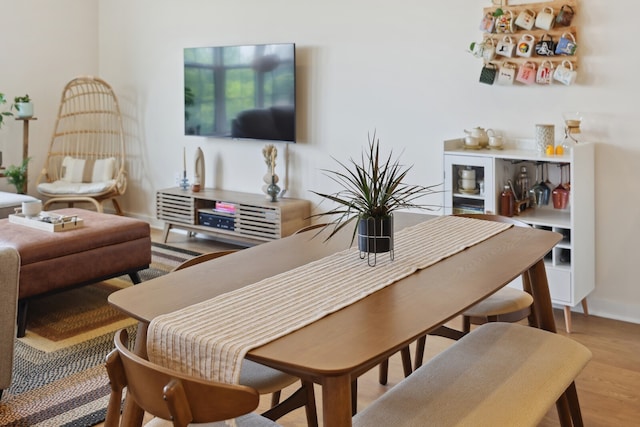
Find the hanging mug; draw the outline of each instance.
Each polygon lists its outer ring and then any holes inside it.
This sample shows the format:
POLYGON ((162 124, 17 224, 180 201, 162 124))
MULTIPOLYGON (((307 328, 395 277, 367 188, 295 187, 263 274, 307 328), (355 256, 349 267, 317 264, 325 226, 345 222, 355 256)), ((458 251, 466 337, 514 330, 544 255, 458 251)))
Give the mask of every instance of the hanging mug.
POLYGON ((493 85, 496 77, 497 71, 497 65, 490 63, 488 63, 483 66, 478 82, 486 84, 493 85))
POLYGON ((545 59, 541 63, 537 71, 536 76, 536 83, 543 85, 548 85, 552 83, 553 65, 550 61, 545 59))
POLYGON ((536 79, 536 68, 534 62, 526 61, 519 69, 516 77, 516 81, 524 84, 529 85, 534 83, 536 79))
POLYGON ((555 20, 554 11, 552 7, 546 6, 540 11, 536 17, 535 22, 535 27, 545 30, 549 31, 554 26, 555 20))
POLYGON ((488 33, 492 33, 494 31, 495 25, 495 18, 491 12, 487 12, 489 13, 485 14, 481 21, 480 26, 480 30, 488 33))
POLYGON ((531 30, 534 25, 536 17, 536 13, 529 9, 523 9, 519 14, 515 21, 515 23, 517 26, 526 30, 531 30))
POLYGON ((573 68, 573 64, 567 60, 563 60, 561 65, 554 70, 553 76, 554 80, 558 81, 568 86, 573 84, 575 81, 577 76, 577 72, 573 68))
POLYGON ((531 57, 535 44, 535 39, 532 35, 528 34, 524 34, 520 39, 517 46, 516 55, 523 57, 531 57))
POLYGON ((541 38, 539 42, 536 43, 535 47, 535 51, 537 55, 542 56, 555 56, 555 44, 552 37, 548 34, 544 34, 541 38))
POLYGON ((576 40, 572 33, 563 33, 561 37, 556 46, 555 53, 557 55, 574 55, 577 48, 576 40))
POLYGON ((495 25, 495 29, 496 33, 501 33, 507 34, 515 32, 514 31, 513 13, 509 10, 505 10, 503 14, 497 17, 495 25))
POLYGON ((504 62, 500 68, 498 72, 497 83, 501 85, 512 85, 515 79, 516 73, 516 65, 512 63, 504 62))
POLYGON ((482 56, 484 60, 484 61, 488 62, 494 59, 496 54, 496 47, 495 47, 493 39, 489 36, 484 42, 484 47, 482 56))
POLYGON ((504 36, 502 40, 497 43, 496 48, 496 54, 501 55, 507 57, 512 57, 515 51, 516 46, 510 36, 504 36))
POLYGON ((560 26, 569 26, 572 20, 575 13, 573 9, 570 5, 566 4, 561 7, 555 20, 555 23, 560 26))

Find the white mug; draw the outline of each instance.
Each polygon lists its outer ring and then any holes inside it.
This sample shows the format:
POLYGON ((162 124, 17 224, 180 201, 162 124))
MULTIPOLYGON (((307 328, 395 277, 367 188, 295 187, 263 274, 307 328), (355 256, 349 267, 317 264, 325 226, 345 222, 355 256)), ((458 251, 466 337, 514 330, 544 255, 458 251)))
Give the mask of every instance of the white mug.
POLYGON ((517 26, 526 30, 530 30, 533 28, 536 17, 536 13, 529 9, 523 9, 520 13, 514 22, 517 26))
POLYGON ((469 179, 470 180, 474 180, 475 182, 476 175, 476 171, 473 169, 460 169, 458 172, 459 177, 460 177, 465 180, 469 179))
POLYGON ((42 204, 41 200, 35 200, 29 201, 22 202, 22 213, 25 217, 30 218, 38 216, 42 210, 42 204))
POLYGON ((535 27, 545 30, 549 31, 553 27, 555 22, 555 18, 553 8, 547 6, 542 9, 538 14, 535 21, 535 27))
POLYGON ((458 181, 458 187, 463 190, 467 190, 468 191, 476 189, 476 183, 475 179, 461 179, 459 180, 458 181))

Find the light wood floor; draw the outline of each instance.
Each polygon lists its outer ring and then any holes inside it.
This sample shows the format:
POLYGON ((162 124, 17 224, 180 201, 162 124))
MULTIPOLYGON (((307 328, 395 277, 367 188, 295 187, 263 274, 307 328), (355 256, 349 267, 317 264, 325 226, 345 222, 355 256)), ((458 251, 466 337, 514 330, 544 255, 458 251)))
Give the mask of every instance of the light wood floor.
MULTIPOLYGON (((588 347, 593 352, 593 358, 576 381, 585 427, 628 427, 640 425, 640 325, 611 320, 594 316, 585 317, 574 312, 573 321, 574 332, 568 336, 588 347)), ((363 408, 402 379, 402 367, 399 356, 395 355, 390 362, 388 386, 381 386, 377 381, 377 368, 367 373, 358 379, 358 408, 363 408)), ((167 244, 202 252, 209 252, 228 248, 229 245, 223 245, 199 235, 195 238, 171 231, 167 244)), ((306 427, 304 409, 298 409, 277 421, 284 426, 306 427)), ((447 340, 437 337, 428 337, 425 360, 443 350, 452 343, 447 340)), ((540 426, 559 426, 555 409, 551 409, 540 426)), ((556 310, 556 324, 560 334, 567 335, 564 331, 564 318, 561 310, 556 310)), ((268 397, 264 395, 258 411, 268 409, 268 397)), ((321 391, 316 385, 316 399, 320 411, 321 405, 321 391)), ((154 229, 152 238, 157 241, 161 238, 161 233, 154 229)), ((294 390, 293 386, 283 392, 285 396, 294 390)), ((461 323, 457 321, 450 326, 459 327, 461 323)))

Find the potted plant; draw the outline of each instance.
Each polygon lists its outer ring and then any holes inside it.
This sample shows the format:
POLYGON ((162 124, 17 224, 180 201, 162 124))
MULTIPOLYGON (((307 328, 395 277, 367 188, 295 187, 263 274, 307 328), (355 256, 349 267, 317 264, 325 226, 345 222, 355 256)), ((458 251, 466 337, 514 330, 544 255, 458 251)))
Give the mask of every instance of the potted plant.
POLYGON ((418 203, 419 198, 437 193, 433 186, 411 185, 403 182, 412 166, 405 167, 400 164, 398 159, 392 159, 392 152, 384 159, 380 158, 380 145, 374 131, 373 138, 369 135, 369 146, 359 162, 351 159, 349 165, 334 159, 341 166, 341 170, 324 170, 325 174, 344 188, 338 192, 329 194, 315 191, 313 193, 337 204, 337 206, 324 212, 312 215, 312 217, 332 217, 326 225, 334 228, 326 239, 329 239, 347 225, 353 224, 352 244, 358 234, 358 245, 363 259, 366 254, 390 252, 393 260, 393 212, 402 209, 434 209, 438 206, 418 203))
MULTIPOLYGON (((4 117, 7 116, 13 116, 13 114, 9 111, 2 111, 4 112, 0 112, 0 127, 1 129, 4 123, 4 117)), ((4 94, 2 93, 0 93, 0 105, 5 104, 6 104, 6 99, 4 94)))
POLYGON ((29 118, 33 116, 33 104, 28 94, 22 96, 16 96, 14 99, 14 103, 12 107, 17 111, 17 117, 22 118, 29 118))
POLYGON ((27 170, 28 162, 32 158, 28 157, 24 158, 20 166, 12 165, 8 166, 4 174, 7 178, 7 183, 15 185, 17 194, 25 194, 27 189, 27 170))

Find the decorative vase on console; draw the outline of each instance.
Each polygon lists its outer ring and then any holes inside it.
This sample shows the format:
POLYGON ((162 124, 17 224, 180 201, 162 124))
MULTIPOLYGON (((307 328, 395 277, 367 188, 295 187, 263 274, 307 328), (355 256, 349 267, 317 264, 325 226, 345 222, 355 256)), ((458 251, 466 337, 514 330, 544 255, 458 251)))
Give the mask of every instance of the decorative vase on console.
POLYGON ((274 186, 278 188, 277 184, 279 180, 278 176, 275 172, 276 161, 277 155, 277 149, 273 144, 269 144, 264 147, 262 151, 265 162, 268 168, 268 170, 263 177, 264 185, 262 186, 262 190, 267 196, 267 198, 273 201, 273 196, 274 186))

